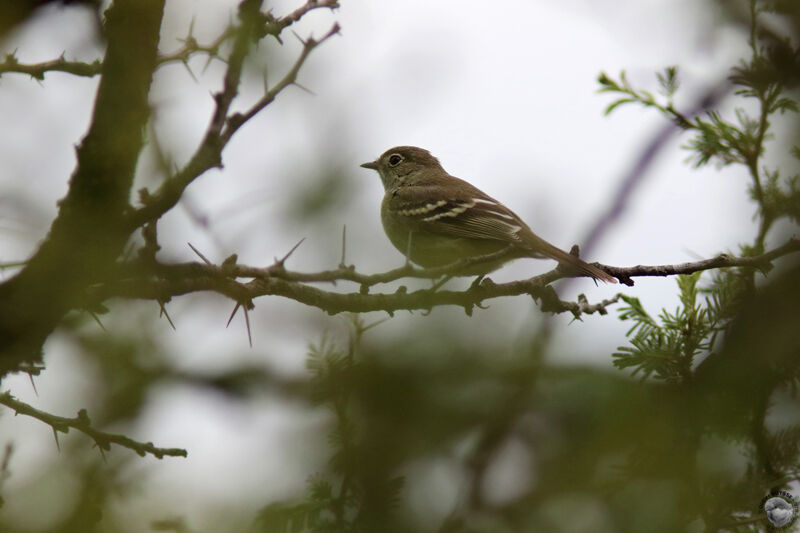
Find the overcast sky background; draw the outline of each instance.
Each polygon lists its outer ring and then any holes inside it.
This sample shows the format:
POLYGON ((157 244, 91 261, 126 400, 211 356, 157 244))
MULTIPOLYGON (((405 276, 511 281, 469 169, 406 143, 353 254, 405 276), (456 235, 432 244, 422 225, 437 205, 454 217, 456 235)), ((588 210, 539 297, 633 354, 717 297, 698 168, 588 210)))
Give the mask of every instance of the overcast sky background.
MULTIPOLYGON (((394 145, 409 144, 428 148, 451 174, 464 178, 508 205, 544 238, 566 250, 585 236, 614 195, 618 182, 665 120, 655 112, 627 106, 607 117, 602 114, 611 97, 595 93, 600 70, 616 78, 624 68, 635 85, 657 91, 654 72, 678 64, 683 87, 676 102, 680 108, 722 78, 746 51, 743 37, 706 3, 692 0, 425 1, 384 2, 344 0, 338 12, 316 11, 294 28, 300 36, 323 34, 337 20, 343 31, 313 53, 298 80, 315 94, 291 87, 238 133, 224 154, 225 169, 207 173, 189 187, 186 204, 167 215, 159 226, 162 258, 185 262, 196 259, 185 243, 190 241, 215 262, 237 252, 243 264, 266 266, 305 236, 288 267, 309 272, 337 266, 342 224, 348 227, 348 261, 365 273, 398 267, 404 260, 383 235, 377 210, 383 193, 377 174, 357 167, 394 145), (314 196, 324 178, 335 173, 339 192, 324 225, 297 215, 297 203, 314 196)), ((163 446, 190 446, 189 459, 136 460, 130 474, 151 476, 140 504, 193 518, 243 488, 254 488, 252 507, 302 491, 306 478, 325 462, 324 450, 309 441, 325 419, 269 397, 244 407, 185 387, 155 393, 144 421, 133 436, 163 446)), ((75 163, 74 148, 87 128, 97 81, 50 73, 43 84, 16 74, 0 78, 0 156, 5 170, 0 178, 0 261, 22 260, 46 232, 75 163)), ((588 259, 615 265, 676 263, 711 256, 753 239, 745 175, 737 169, 691 171, 680 145, 688 139, 675 137, 665 148, 619 220, 588 259)), ((341 331, 344 321, 278 298, 257 300, 252 314, 255 348, 249 349, 241 315, 225 330, 230 304, 210 295, 191 295, 168 304, 177 332, 160 323, 177 365, 197 371, 224 368, 248 361, 290 376, 304 373, 306 345, 327 328, 341 331)), ((157 136, 179 166, 188 159, 204 132, 223 65, 200 58, 191 64, 198 83, 179 64, 158 70, 153 93, 157 136)), ((17 49, 20 62, 54 59, 66 49, 66 58, 89 60, 99 57, 90 17, 78 9, 51 9, 7 39, 2 51, 17 49)), ((9 377, 2 387, 40 408, 67 416, 90 404, 91 372, 56 334, 47 347, 47 371, 37 379, 38 398, 25 377, 9 377)), ((559 317, 555 354, 565 362, 587 361, 607 367, 627 328, 614 317, 591 317, 568 326, 569 317, 559 317)), ((540 313, 528 300, 496 300, 469 319, 459 310, 434 310, 480 342, 488 331, 501 332, 510 351, 540 313)), ((168 1, 161 52, 176 50, 194 17, 194 35, 202 44, 216 37, 230 18, 233 1, 168 1)), ((46 426, 34 420, 1 416, 0 445, 13 436, 16 443, 14 477, 6 482, 7 492, 59 456, 46 426)), ((651 311, 677 305, 675 279, 639 279, 625 293, 641 297, 651 311)), ((268 62, 268 80, 273 84, 296 56, 300 44, 287 32, 283 49, 267 38, 256 56, 268 62)), ((520 260, 492 276, 498 282, 552 269, 553 262, 520 260)), ((612 296, 619 288, 579 280, 570 285, 568 297, 584 291, 591 302, 612 296)), ((400 313, 380 330, 398 335, 429 317, 400 313)), ((241 96, 246 103, 260 97, 261 75, 254 71, 241 96)), ((28 513, 36 498, 25 504, 10 502, 7 509, 47 524, 47 513, 28 513)), ((139 182, 152 187, 152 159, 146 154, 140 163, 139 182)), ((272 2, 276 15, 293 10, 300 2, 272 2)), ((141 315, 156 313, 155 303, 143 303, 141 315)), ((136 327, 116 322, 112 312, 107 327, 136 327)))

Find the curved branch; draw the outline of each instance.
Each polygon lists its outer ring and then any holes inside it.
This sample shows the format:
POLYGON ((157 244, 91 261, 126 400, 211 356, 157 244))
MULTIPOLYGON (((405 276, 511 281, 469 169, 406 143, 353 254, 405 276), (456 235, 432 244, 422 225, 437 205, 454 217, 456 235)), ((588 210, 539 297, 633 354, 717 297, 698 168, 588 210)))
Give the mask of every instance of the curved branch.
POLYGON ((70 418, 58 416, 42 411, 16 399, 8 392, 2 392, 0 396, 0 404, 4 405, 15 411, 16 414, 21 414, 35 418, 52 427, 57 440, 58 432, 67 433, 72 428, 83 433, 92 438, 101 450, 109 450, 112 443, 135 451, 139 456, 144 456, 149 453, 160 460, 165 456, 187 457, 187 451, 179 448, 159 448, 150 443, 144 443, 136 441, 124 435, 108 433, 98 430, 91 426, 91 422, 85 409, 81 409, 76 417, 70 418))

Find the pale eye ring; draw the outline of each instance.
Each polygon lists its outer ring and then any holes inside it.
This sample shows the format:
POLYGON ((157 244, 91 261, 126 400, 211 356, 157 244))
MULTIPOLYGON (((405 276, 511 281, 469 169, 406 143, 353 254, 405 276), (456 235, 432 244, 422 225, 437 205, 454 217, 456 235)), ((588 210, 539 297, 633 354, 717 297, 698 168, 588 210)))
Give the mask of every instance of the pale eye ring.
POLYGON ((388 160, 389 166, 394 167, 398 165, 399 163, 403 161, 403 157, 401 155, 397 154, 392 154, 389 158, 388 160))

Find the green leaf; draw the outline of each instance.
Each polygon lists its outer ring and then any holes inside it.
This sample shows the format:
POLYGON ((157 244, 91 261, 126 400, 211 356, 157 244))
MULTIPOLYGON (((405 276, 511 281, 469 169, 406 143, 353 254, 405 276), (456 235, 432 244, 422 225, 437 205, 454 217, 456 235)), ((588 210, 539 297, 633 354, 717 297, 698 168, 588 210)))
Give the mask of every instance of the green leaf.
POLYGON ((656 73, 657 78, 660 85, 662 94, 669 98, 673 97, 679 86, 679 80, 677 76, 678 69, 677 66, 670 66, 665 68, 664 73, 656 73))
POLYGON ((638 100, 635 98, 622 98, 607 106, 604 112, 605 115, 609 115, 612 111, 621 105, 634 102, 638 100))

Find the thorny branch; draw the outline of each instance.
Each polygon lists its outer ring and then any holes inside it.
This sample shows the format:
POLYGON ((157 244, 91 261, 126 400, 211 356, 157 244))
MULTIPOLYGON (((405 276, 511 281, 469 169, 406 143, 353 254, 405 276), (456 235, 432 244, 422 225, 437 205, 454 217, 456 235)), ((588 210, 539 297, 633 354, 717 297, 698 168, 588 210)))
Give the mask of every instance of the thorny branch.
POLYGON ((60 417, 37 409, 25 403, 18 400, 8 392, 2 392, 0 396, 0 403, 20 414, 35 418, 52 427, 56 440, 59 432, 66 433, 72 428, 85 434, 94 440, 97 446, 102 450, 108 451, 112 443, 135 451, 139 456, 144 456, 149 453, 160 460, 165 456, 186 457, 188 451, 178 448, 159 448, 150 443, 144 443, 136 441, 124 435, 108 433, 98 430, 91 426, 91 422, 85 409, 81 409, 75 418, 60 417))
MULTIPOLYGON (((0 76, 5 73, 25 74, 43 81, 47 72, 61 72, 83 77, 93 77, 100 74, 102 70, 102 61, 99 59, 89 62, 67 60, 64 53, 58 59, 36 63, 20 63, 15 53, 9 53, 0 65, 0 76)), ((183 45, 176 51, 166 54, 160 54, 157 59, 157 64, 161 66, 169 63, 180 62, 186 65, 191 58, 199 54, 205 54, 209 57, 209 61, 214 58, 223 60, 220 51, 222 45, 236 34, 236 28, 230 27, 208 44, 200 44, 193 35, 193 24, 186 37, 182 39, 183 45)), ((334 9, 339 7, 337 0, 310 0, 305 4, 284 17, 275 17, 270 13, 263 14, 264 35, 273 35, 279 42, 281 32, 292 24, 298 21, 311 10, 323 8, 334 9)))
POLYGON ((229 115, 230 107, 238 92, 242 66, 252 40, 257 39, 263 32, 278 37, 300 10, 306 11, 320 7, 334 8, 339 6, 335 1, 321 2, 310 0, 302 8, 281 19, 272 19, 270 14, 265 15, 249 13, 244 10, 240 13, 241 23, 234 31, 235 35, 232 52, 227 59, 227 68, 224 78, 222 90, 214 95, 216 106, 203 140, 186 166, 165 180, 153 195, 144 188, 140 192, 141 208, 134 210, 129 217, 129 228, 134 229, 149 221, 157 219, 177 204, 187 186, 195 179, 209 169, 222 166, 222 151, 239 128, 274 100, 280 92, 296 82, 298 73, 312 51, 328 39, 339 32, 339 25, 335 23, 321 39, 308 38, 303 43, 303 49, 292 67, 278 83, 266 91, 265 95, 246 112, 229 115), (267 18, 267 26, 259 26, 256 22, 260 15, 267 18))
MULTIPOLYGON (((507 296, 528 295, 542 302, 542 311, 555 313, 570 312, 577 318, 582 314, 606 314, 606 307, 617 302, 619 295, 592 305, 581 295, 577 302, 561 301, 550 285, 554 281, 573 275, 558 268, 528 279, 497 284, 487 278, 463 291, 422 289, 411 292, 403 285, 392 293, 369 293, 373 286, 406 278, 434 279, 463 270, 465 261, 460 261, 446 267, 431 269, 422 269, 408 265, 380 274, 360 274, 353 267, 343 265, 335 269, 311 273, 291 271, 285 268, 286 257, 265 268, 237 265, 233 256, 220 265, 205 263, 164 264, 152 261, 149 265, 136 264, 122 265, 118 280, 96 287, 88 297, 87 308, 114 297, 157 300, 164 303, 173 297, 193 292, 210 291, 224 295, 250 309, 255 298, 263 296, 282 296, 330 313, 384 311, 391 314, 399 310, 429 309, 441 305, 456 305, 464 308, 468 315, 486 300, 507 296), (343 293, 320 289, 310 283, 348 281, 361 285, 358 293, 343 293), (248 282, 238 281, 242 278, 253 278, 248 282)), ((774 259, 800 251, 800 239, 791 239, 786 244, 759 256, 741 257, 721 254, 713 258, 694 262, 668 265, 640 265, 625 268, 594 263, 627 285, 632 286, 634 277, 667 276, 719 268, 744 267, 768 271, 774 259)), ((491 261, 504 252, 498 252, 477 259, 491 261)), ((469 265, 478 260, 474 258, 467 261, 469 265)))
POLYGON ((19 62, 14 54, 7 54, 4 62, 0 64, 0 76, 4 73, 15 73, 26 74, 38 80, 44 80, 46 72, 62 72, 84 77, 92 77, 100 74, 102 67, 102 62, 98 59, 90 63, 77 61, 68 61, 63 54, 57 59, 33 64, 24 64, 19 62))

